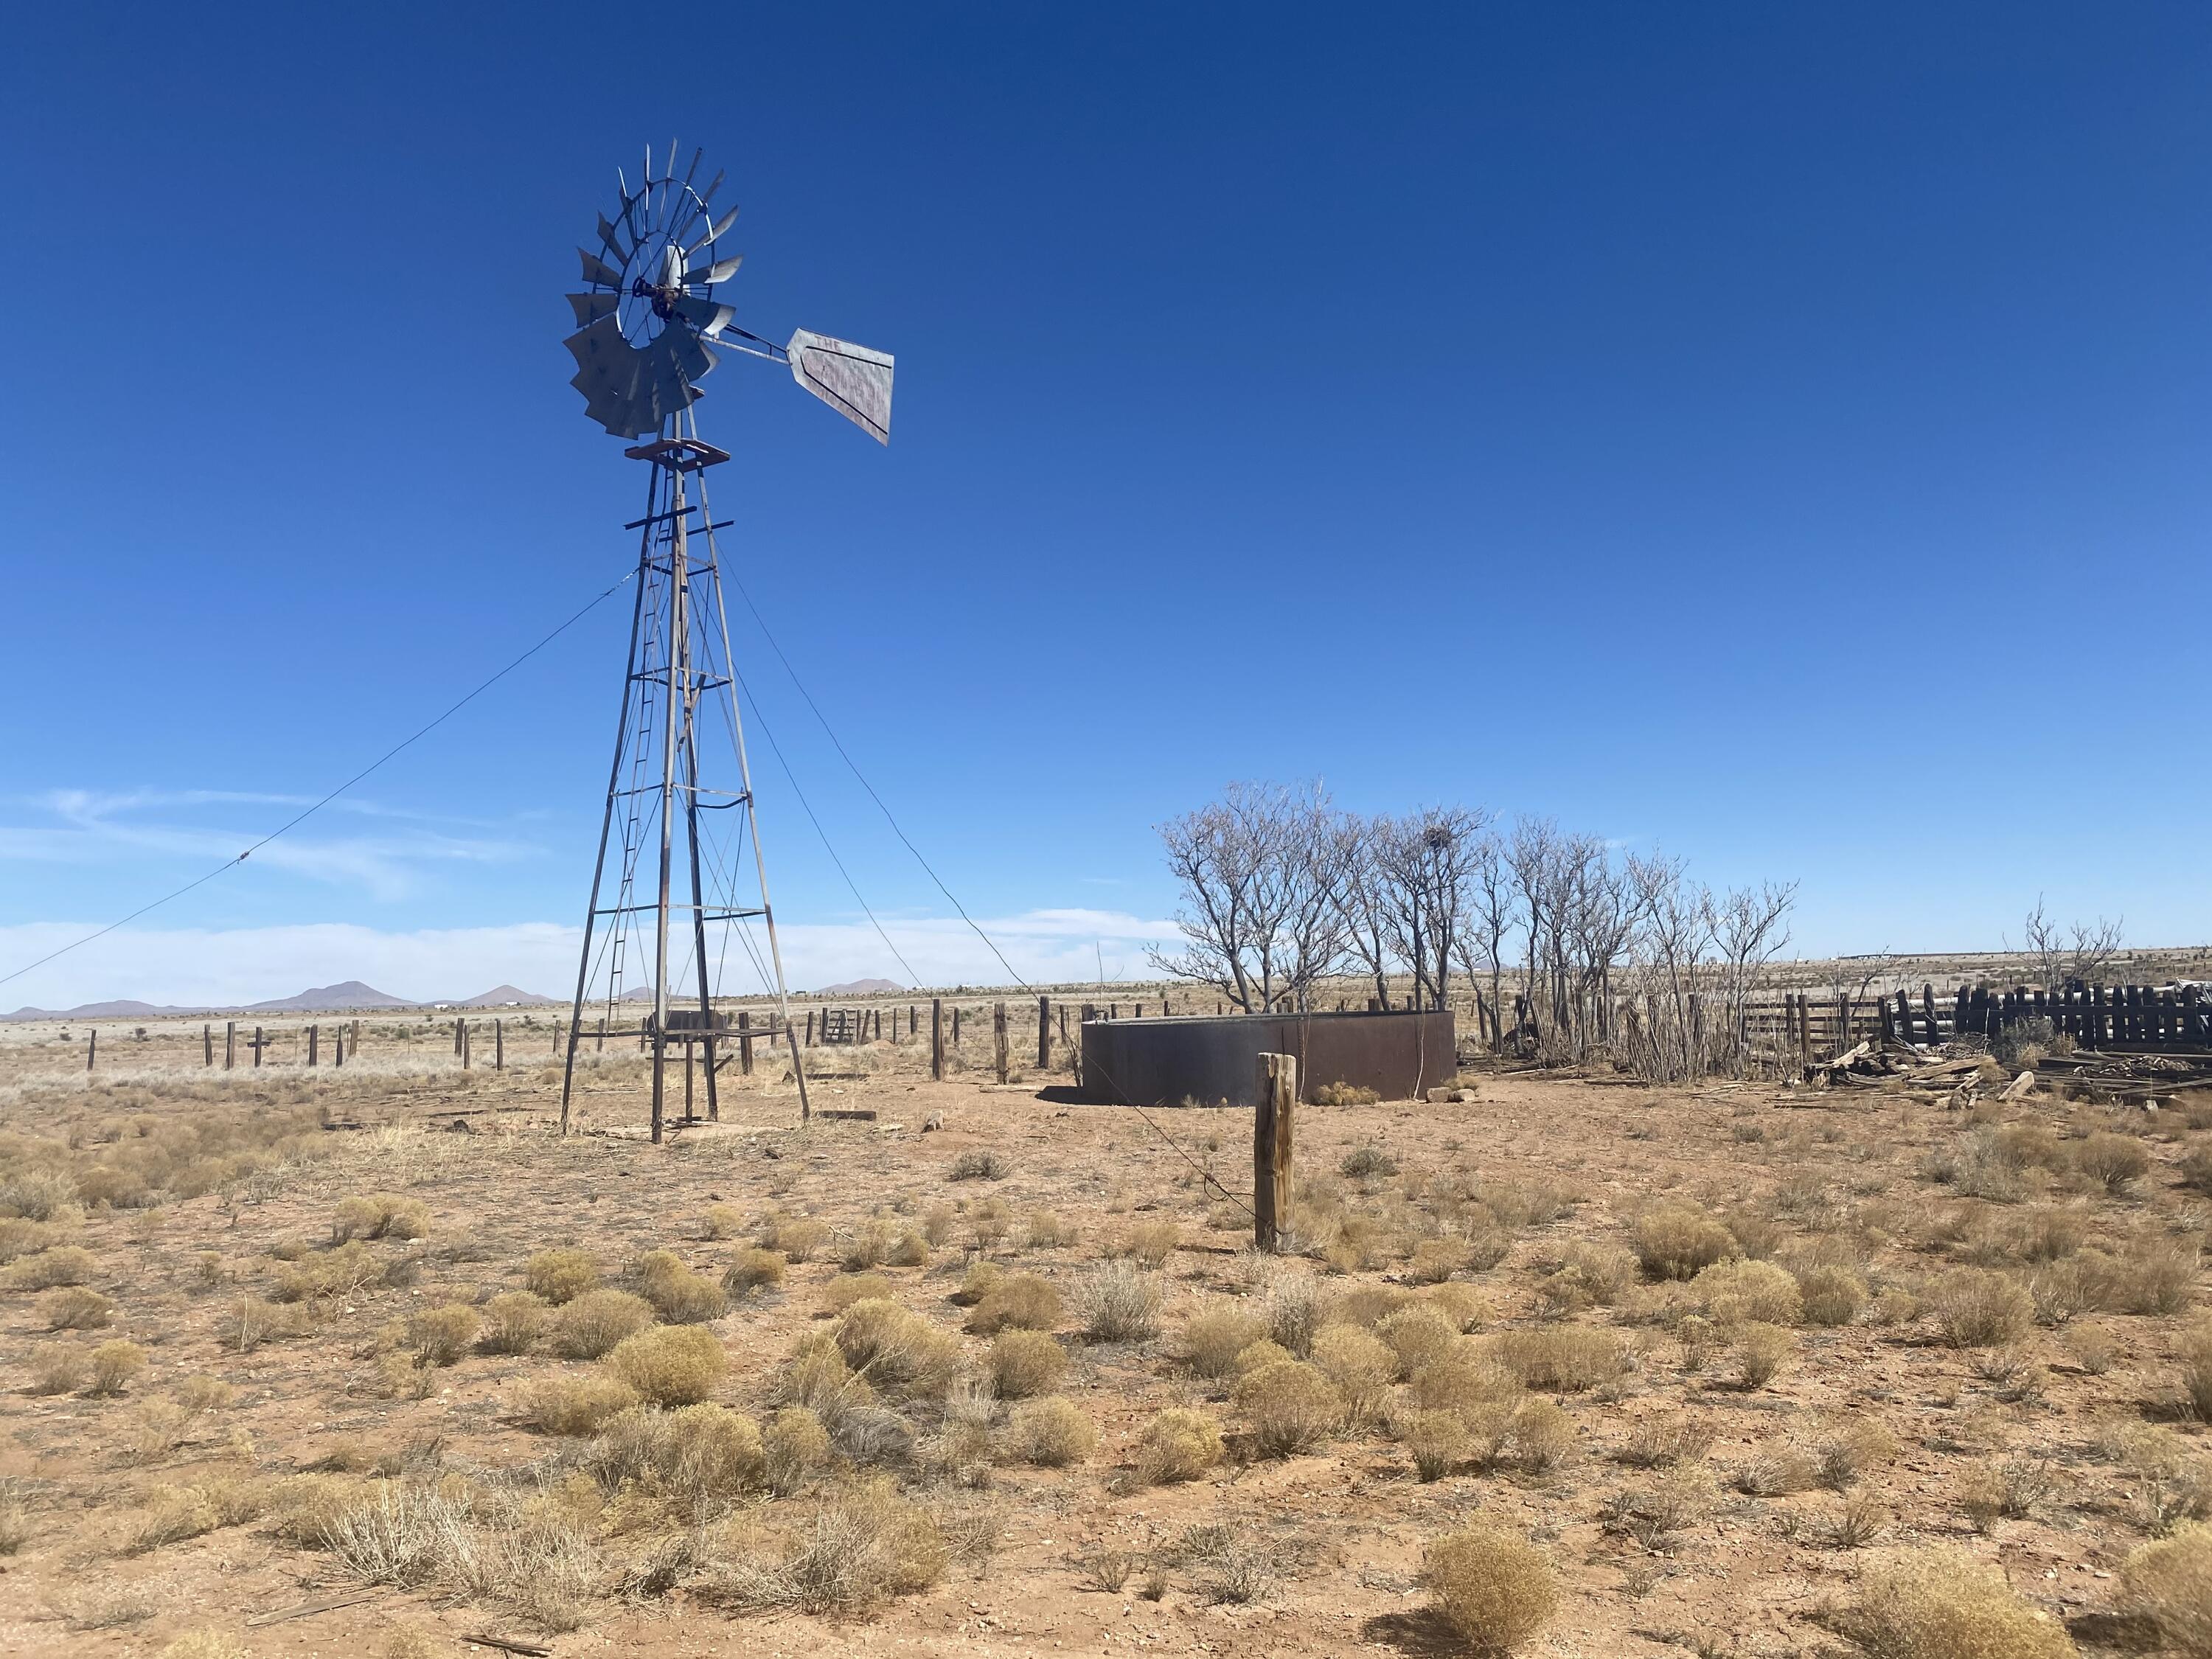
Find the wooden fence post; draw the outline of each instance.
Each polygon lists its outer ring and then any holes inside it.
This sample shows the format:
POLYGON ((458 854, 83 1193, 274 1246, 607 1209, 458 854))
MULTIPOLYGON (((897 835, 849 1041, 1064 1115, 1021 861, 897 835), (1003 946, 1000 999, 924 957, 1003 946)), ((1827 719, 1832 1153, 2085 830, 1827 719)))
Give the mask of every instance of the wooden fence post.
POLYGON ((932 998, 931 1048, 931 1075, 933 1081, 942 1081, 944 1074, 945 1046, 942 999, 932 998))
POLYGON ((738 1038, 741 1073, 745 1076, 751 1076, 753 1068, 753 1053, 749 1011, 739 1011, 738 1017, 738 1038))
POLYGON ((1297 1097, 1297 1061, 1294 1055, 1263 1052, 1256 1056, 1254 1147, 1255 1248, 1273 1253, 1286 1248, 1291 1232, 1294 1105, 1297 1097))
POLYGON ((211 1024, 204 1023, 203 1031, 204 1042, 204 1065, 210 1068, 213 1064, 213 1054, 211 1029, 211 1024))
POLYGON ((1003 1084, 1008 1080, 1010 1067, 1009 1026, 1007 1004, 1000 1000, 993 1006, 994 1060, 997 1080, 1003 1084))
POLYGON ((805 1046, 810 1048, 815 1045, 815 1017, 813 1010, 809 1010, 806 1014, 805 1034, 805 1046))
POLYGON ((954 1048, 957 1053, 961 1042, 962 1009, 956 1004, 952 1010, 951 1018, 951 1042, 954 1048))
POLYGON ((495 1018, 495 1070, 503 1072, 503 1019, 495 1018))
POLYGON ((1041 994, 1038 998, 1038 1018, 1037 1067, 1041 1071, 1048 1069, 1051 1062, 1051 1031, 1049 1000, 1041 994))
POLYGON ((334 1067, 342 1068, 344 1063, 347 1047, 347 1028, 342 1024, 334 1033, 334 1067))
POLYGON ((255 1069, 259 1069, 262 1064, 264 1042, 263 1028, 257 1026, 254 1030, 254 1033, 251 1046, 253 1053, 253 1066, 255 1069))
POLYGON ((312 1023, 307 1029, 307 1064, 311 1069, 319 1066, 319 1025, 312 1023))
POLYGON ((361 1042, 360 1021, 356 1018, 350 1022, 349 1045, 357 1055, 361 1042))
POLYGON ((93 1071, 96 1056, 97 1032, 96 1028, 88 1032, 87 1070, 88 1073, 93 1071))
POLYGON ((1798 1036, 1800 1078, 1809 1077, 1812 1058, 1812 1050, 1809 1018, 1810 1000, 1808 994, 1800 994, 1798 997, 1798 1036))
POLYGON ((227 1021, 224 1070, 233 1069, 234 1066, 235 1042, 235 1021, 227 1021))
POLYGON ((467 1024, 465 1020, 460 1023, 459 1034, 461 1066, 465 1073, 471 1068, 471 1035, 467 1024))

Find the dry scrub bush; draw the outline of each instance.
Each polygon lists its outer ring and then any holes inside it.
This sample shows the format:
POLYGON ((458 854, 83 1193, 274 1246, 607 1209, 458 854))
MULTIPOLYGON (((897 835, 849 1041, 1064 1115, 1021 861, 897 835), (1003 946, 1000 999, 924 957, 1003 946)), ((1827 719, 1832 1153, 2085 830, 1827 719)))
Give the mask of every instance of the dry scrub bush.
POLYGON ((1296 1357, 1278 1343, 1263 1337, 1240 1352, 1232 1364, 1232 1375, 1240 1377, 1262 1366, 1279 1362, 1295 1360, 1296 1357))
POLYGON ((145 1351, 135 1343, 117 1339, 95 1346, 88 1357, 88 1377, 84 1392, 93 1396, 111 1396, 121 1394, 131 1380, 144 1369, 147 1360, 145 1351))
POLYGON ((995 1394, 1001 1399, 1022 1399, 1048 1393, 1059 1383, 1066 1368, 1066 1357, 1059 1342, 1044 1331, 1016 1328, 1004 1331, 993 1342, 986 1364, 995 1394))
POLYGON ((81 1246, 69 1245, 49 1248, 16 1261, 5 1273, 6 1288, 19 1291, 43 1290, 56 1286, 83 1285, 99 1272, 99 1261, 91 1250, 81 1246))
POLYGON ((688 1325, 643 1329, 621 1341, 606 1358, 608 1370, 650 1404, 682 1407, 701 1401, 720 1380, 727 1364, 721 1345, 713 1334, 688 1325))
POLYGON ((853 1305, 838 1321, 832 1334, 836 1346, 848 1365, 882 1385, 921 1395, 941 1395, 960 1370, 962 1355, 957 1340, 921 1316, 888 1301, 870 1299, 853 1305))
POLYGON ((1430 1285, 1419 1292, 1415 1304, 1437 1310, 1462 1332, 1474 1331, 1487 1325, 1494 1316, 1496 1310, 1480 1291, 1468 1285, 1454 1282, 1430 1285))
POLYGON ((769 1489, 779 1497, 793 1497, 830 1462, 834 1449, 828 1431, 814 1412, 802 1406, 787 1406, 777 1411, 761 1436, 764 1476, 769 1489))
POLYGON ((1946 1273, 1927 1289, 1923 1298, 1947 1343, 1954 1347, 1984 1346, 2014 1342, 2026 1335, 2033 1320, 2033 1305, 2027 1293, 2010 1278, 1990 1270, 1961 1267, 1946 1273))
POLYGON ((1295 1360, 1279 1360, 1249 1371, 1235 1385, 1233 1401, 1249 1421, 1254 1447, 1265 1456, 1286 1456, 1318 1446, 1344 1423, 1346 1401, 1339 1389, 1316 1366, 1295 1360))
POLYGON ((527 1352, 545 1325, 546 1305, 543 1299, 530 1291, 508 1291, 493 1297, 483 1309, 484 1325, 479 1345, 488 1352, 514 1355, 527 1352))
POLYGON ((112 1318, 113 1305, 109 1297, 86 1285, 70 1285, 50 1291, 40 1297, 37 1306, 38 1321, 49 1331, 98 1329, 106 1327, 112 1318))
POLYGON ((240 1297, 226 1310, 216 1329, 223 1345, 240 1353, 252 1352, 266 1341, 299 1336, 306 1328, 305 1311, 252 1297, 240 1297))
POLYGON ((78 1200, 76 1183, 59 1171, 27 1169, 0 1182, 0 1216, 25 1218, 35 1222, 47 1222, 69 1212, 78 1200))
POLYGON ((957 1154, 947 1170, 949 1178, 955 1181, 981 1179, 997 1181, 1005 1178, 1012 1170, 1011 1163, 999 1152, 988 1148, 970 1148, 957 1154))
POLYGON ((757 1291, 781 1286, 785 1275, 784 1258, 770 1249, 753 1246, 740 1251, 726 1269, 721 1282, 725 1293, 732 1299, 740 1299, 757 1291))
POLYGON ((1805 1322, 1816 1326, 1838 1327, 1850 1324, 1868 1300, 1867 1286, 1858 1274, 1841 1266, 1814 1266, 1805 1269, 1797 1276, 1805 1322))
POLYGON ((861 1613, 891 1596, 924 1589, 941 1577, 949 1556, 943 1531, 929 1512, 899 1495, 890 1480, 878 1477, 830 1495, 787 1540, 781 1559, 772 1564, 741 1558, 726 1569, 711 1593, 743 1608, 838 1615, 861 1613))
POLYGON ((643 1295, 661 1320, 675 1324, 696 1324, 717 1318, 726 1310, 726 1299, 716 1282, 684 1265, 672 1252, 659 1249, 640 1257, 636 1271, 643 1295))
POLYGON ((1626 1251, 1587 1241, 1572 1241, 1558 1252, 1553 1269, 1538 1285, 1538 1297, 1546 1312, 1554 1316, 1568 1316, 1594 1305, 1612 1306, 1632 1283, 1637 1262, 1626 1251))
POLYGON ((29 1359, 33 1380, 29 1392, 34 1395, 46 1395, 70 1393, 82 1386, 88 1370, 88 1350, 73 1343, 47 1344, 33 1351, 29 1359))
POLYGON ((1163 1292, 1158 1275, 1126 1259, 1108 1261, 1089 1273, 1078 1285, 1076 1301, 1085 1334, 1097 1341, 1146 1340, 1158 1334, 1163 1292))
POLYGON ((2198 1421, 2212 1423, 2212 1324, 2199 1324, 2185 1334, 2180 1343, 2180 1383, 2191 1413, 2198 1421))
POLYGON ((1158 1269, 1166 1262, 1181 1243, 1180 1230, 1172 1220, 1142 1222, 1125 1231, 1109 1249, 1108 1255, 1130 1257, 1146 1268, 1158 1269))
POLYGON ((861 1224, 851 1233, 841 1255, 841 1265, 848 1272, 862 1271, 886 1263, 908 1267, 927 1265, 931 1248, 921 1231, 884 1216, 876 1216, 861 1224))
POLYGON ((1735 1470, 1731 1480, 1736 1490, 1748 1497, 1771 1498, 1808 1490, 1817 1483, 1818 1472, 1813 1459, 1794 1449, 1785 1447, 1776 1450, 1757 1452, 1735 1470))
POLYGON ((1312 1099, 1319 1105, 1339 1108, 1376 1104, 1381 1097, 1374 1088, 1337 1080, 1319 1085, 1312 1091, 1312 1099))
POLYGON ((415 1240, 426 1237, 431 1226, 428 1209, 422 1201, 390 1193, 349 1196, 337 1203, 333 1216, 332 1243, 338 1245, 356 1238, 415 1240))
POLYGON ((1691 1291, 1701 1313, 1719 1323, 1730 1324, 1748 1321, 1783 1326, 1798 1324, 1803 1316, 1803 1297, 1796 1279, 1781 1268, 1763 1261, 1742 1260, 1717 1263, 1699 1272, 1691 1284, 1691 1291))
POLYGON ((1439 1611, 1474 1652, 1488 1659, 1502 1659, 1528 1642, 1553 1620, 1558 1601, 1555 1576, 1544 1553, 1522 1539, 1494 1528, 1472 1526, 1434 1540, 1425 1551, 1422 1578, 1435 1595, 1439 1611))
POLYGON ((1058 1289, 1040 1276, 1026 1273, 1005 1275, 997 1280, 975 1307, 967 1322, 967 1328, 976 1334, 989 1335, 1008 1328, 1047 1332, 1060 1323, 1064 1315, 1058 1289))
POLYGON ((1901 1448, 1896 1438, 1878 1422, 1869 1419, 1856 1421, 1823 1437, 1818 1443, 1814 1477, 1820 1485, 1838 1492, 1846 1491, 1875 1467, 1887 1464, 1899 1455, 1901 1448))
POLYGON ((270 1481, 216 1477, 188 1486, 162 1486, 155 1488, 147 1508, 133 1520, 120 1545, 125 1553, 143 1553, 226 1527, 240 1525, 258 1517, 269 1503, 274 1487, 270 1481))
POLYGON ((2095 1132, 2074 1146, 2071 1160, 2075 1169, 2086 1179, 2102 1188, 2107 1194, 2118 1194, 2129 1189, 2148 1170, 2150 1159, 2141 1142, 2129 1136, 2106 1132, 2095 1132))
POLYGON ((818 1297, 818 1305, 830 1315, 840 1315, 861 1300, 892 1300, 896 1293, 891 1282, 884 1274, 870 1273, 841 1273, 824 1285, 818 1297))
POLYGON ((2142 1546, 2130 1554, 2121 1571, 2121 1601, 2125 1609, 2150 1624, 2166 1649, 2193 1659, 2212 1656, 2212 1528, 2199 1522, 2180 1526, 2168 1538, 2142 1546))
POLYGON ((695 1402, 672 1413, 641 1406, 623 1412, 605 1424, 586 1457, 585 1467, 603 1492, 611 1497, 629 1486, 690 1505, 696 1514, 711 1506, 725 1504, 763 1484, 766 1465, 762 1433, 752 1418, 717 1404, 695 1402))
POLYGON ((1711 1425, 1686 1413, 1644 1418, 1634 1425, 1626 1442, 1615 1454, 1620 1462, 1640 1468, 1670 1468, 1704 1458, 1715 1437, 1711 1425))
POLYGON ((2031 1519, 2058 1488, 2057 1468, 2045 1459, 2016 1456, 1984 1462, 1969 1471, 1961 1484, 1960 1507, 1977 1531, 1986 1535, 1993 1532, 1999 1519, 2031 1519))
POLYGON ((1185 1322, 1182 1337, 1187 1364, 1198 1376, 1218 1379, 1231 1373, 1237 1354, 1265 1336, 1267 1329, 1262 1319, 1237 1304, 1218 1300, 1193 1314, 1185 1322))
POLYGON ((2190 1302, 2200 1262, 2196 1245, 2172 1241, 2152 1241, 2131 1249, 2125 1261, 2118 1302, 2125 1312, 2145 1316, 2169 1316, 2181 1311, 2190 1302))
POLYGON ((1337 1389, 1344 1400, 1346 1422, 1359 1426, 1375 1419, 1387 1402, 1398 1370, 1397 1358, 1389 1346, 1373 1334, 1352 1326, 1333 1325, 1325 1327, 1315 1339, 1312 1350, 1312 1364, 1337 1389))
POLYGON ((1638 1218, 1632 1231, 1632 1246, 1644 1272, 1653 1279, 1690 1279, 1706 1267, 1736 1255, 1737 1244, 1727 1228, 1700 1207, 1668 1200, 1653 1205, 1638 1218))
POLYGON ((1998 1572, 1960 1553, 1928 1549, 1870 1568, 1861 1579, 1856 1601, 1830 1618, 1833 1627, 1859 1645, 1871 1659, 2072 1659, 2076 1650, 2062 1627, 2039 1617, 2012 1592, 1998 1572))
POLYGON ((526 1384, 517 1397, 517 1413, 528 1424, 544 1432, 563 1437, 580 1437, 593 1434, 619 1413, 639 1404, 638 1392, 617 1378, 599 1376, 548 1376, 526 1384))
POLYGON ((624 1291, 610 1289, 587 1290, 562 1303, 549 1320, 548 1338, 554 1351, 568 1359, 592 1359, 604 1357, 623 1340, 653 1323, 653 1309, 642 1298, 624 1291))
POLYGON ((1098 1434, 1089 1416, 1064 1397, 1052 1396, 1024 1401, 1011 1413, 1006 1439, 1011 1455, 1024 1462, 1041 1467, 1061 1468, 1086 1460, 1097 1449, 1098 1434))
POLYGON ((1474 1458, 1474 1440, 1464 1419, 1457 1413, 1447 1411, 1416 1411, 1404 1414, 1397 1423, 1398 1437, 1414 1462, 1418 1478, 1425 1483, 1437 1480, 1474 1458))
POLYGON ((533 1254, 526 1263, 525 1278, 527 1289, 555 1306, 564 1304, 597 1288, 601 1279, 598 1261, 587 1252, 572 1249, 556 1249, 533 1254))
POLYGON ((973 1305, 979 1303, 1005 1275, 1006 1270, 997 1263, 986 1260, 978 1260, 969 1266, 963 1275, 961 1287, 949 1298, 960 1305, 973 1305))
POLYGON ((1713 1497, 1711 1478, 1701 1467, 1684 1465, 1669 1469, 1646 1483, 1610 1494, 1602 1507, 1607 1526, 1633 1539, 1648 1550, 1659 1551, 1668 1548, 1675 1534, 1705 1514, 1713 1497))
POLYGON ((349 1296, 386 1281, 392 1267, 358 1239, 341 1243, 323 1254, 281 1263, 275 1272, 273 1289, 276 1301, 288 1303, 317 1302, 349 1296))
POLYGON ((1207 1413, 1171 1407, 1157 1414, 1143 1432, 1137 1450, 1137 1466, 1141 1480, 1152 1486, 1194 1480, 1221 1462, 1224 1450, 1220 1425, 1207 1413))
POLYGON ((1312 1338, 1322 1324, 1322 1286, 1311 1273, 1270 1256, 1250 1257, 1258 1277, 1256 1304, 1267 1322, 1270 1338, 1295 1356, 1304 1357, 1310 1352, 1312 1338))
POLYGON ((781 1252, 790 1263, 801 1263, 810 1261, 830 1235, 827 1224, 810 1217, 793 1217, 773 1210, 765 1219, 760 1242, 763 1247, 781 1252))
POLYGON ((475 1341, 483 1322, 474 1308, 460 1304, 452 1304, 416 1311, 407 1317, 405 1330, 405 1343, 420 1364, 427 1367, 447 1367, 457 1362, 475 1341))
POLYGON ((1627 1369, 1627 1359, 1618 1338, 1613 1333, 1586 1327, 1566 1325, 1507 1332, 1498 1340, 1497 1352, 1499 1362, 1525 1386, 1568 1393, 1584 1391, 1616 1379, 1627 1369))
POLYGON ((1467 1241, 1449 1238, 1434 1238, 1423 1241, 1414 1248, 1406 1270, 1406 1278, 1412 1283, 1425 1285, 1440 1284, 1469 1266, 1474 1251, 1467 1241))
POLYGON ((700 1224, 700 1237, 705 1242, 718 1242, 739 1236, 744 1230, 744 1216, 733 1206, 725 1204, 711 1204, 702 1215, 700 1224))
POLYGON ((1729 1340, 1729 1358, 1736 1387, 1747 1392, 1762 1388, 1778 1374, 1794 1352, 1796 1340, 1789 1329, 1772 1324, 1751 1320, 1735 1328, 1729 1340))

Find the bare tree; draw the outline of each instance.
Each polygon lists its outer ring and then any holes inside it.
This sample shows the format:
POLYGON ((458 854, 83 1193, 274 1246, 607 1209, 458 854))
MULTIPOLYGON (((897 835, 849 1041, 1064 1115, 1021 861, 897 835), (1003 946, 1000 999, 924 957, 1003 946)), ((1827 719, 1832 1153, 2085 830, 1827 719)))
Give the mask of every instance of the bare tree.
POLYGON ((1343 832, 1347 839, 1347 855, 1340 875, 1339 902, 1347 958, 1358 962, 1373 984, 1376 1007, 1389 1007, 1389 975, 1395 965, 1383 892, 1383 878, 1375 849, 1381 826, 1388 823, 1386 818, 1365 819, 1347 814, 1343 820, 1343 832))
POLYGON ((1472 982, 1486 975, 1490 986, 1486 1018, 1489 1029, 1483 1034, 1494 1052, 1503 1042, 1500 997, 1504 969, 1504 945, 1519 915, 1512 874, 1504 844, 1495 833, 1486 830, 1478 837, 1471 855, 1466 921, 1460 933, 1457 945, 1462 969, 1472 982))
POLYGON ((1304 1006, 1314 981, 1334 970, 1344 953, 1343 927, 1335 898, 1342 847, 1336 818, 1320 785, 1301 789, 1241 783, 1230 785, 1222 800, 1158 826, 1170 866, 1182 887, 1183 902, 1176 919, 1186 943, 1179 951, 1149 951, 1152 965, 1169 976, 1212 986, 1244 1012, 1266 1012, 1279 1006, 1304 1006))
POLYGON ((2075 921, 2063 931, 2047 914, 2040 894, 2024 921, 2023 952, 2029 957, 2038 983, 2047 989, 2094 983, 2124 948, 2123 918, 2114 921, 2100 917, 2093 924, 2075 921))
POLYGON ((1418 996, 1437 1009, 1447 1006, 1450 971, 1467 913, 1477 851, 1486 820, 1485 814, 1457 807, 1424 808, 1405 819, 1375 819, 1368 840, 1377 902, 1392 953, 1413 969, 1418 996))
POLYGON ((1740 1066, 1747 1048, 1747 1005, 1749 994, 1767 964, 1790 941, 1786 921, 1794 903, 1797 884, 1764 883, 1757 889, 1732 890, 1717 904, 1712 933, 1720 956, 1731 1041, 1736 1061, 1740 1066))

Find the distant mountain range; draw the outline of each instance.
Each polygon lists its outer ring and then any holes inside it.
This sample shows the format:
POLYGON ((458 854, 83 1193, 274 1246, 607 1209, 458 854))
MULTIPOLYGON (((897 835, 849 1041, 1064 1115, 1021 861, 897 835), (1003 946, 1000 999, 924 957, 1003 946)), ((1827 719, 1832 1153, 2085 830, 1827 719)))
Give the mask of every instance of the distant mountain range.
POLYGON ((868 978, 823 987, 814 994, 823 996, 853 996, 902 993, 908 988, 887 979, 868 978))
MULTIPOLYGON (((25 1006, 0 1018, 10 1021, 51 1019, 116 1019, 225 1012, 334 1012, 360 1010, 393 1010, 439 1006, 479 1008, 559 1006, 558 1000, 502 984, 468 999, 417 1003, 386 994, 356 980, 328 986, 311 988, 289 997, 257 1002, 233 1011, 206 1006, 158 1006, 128 999, 90 1003, 60 1011, 25 1006)), ((624 1000, 635 1000, 640 994, 633 991, 624 1000)))

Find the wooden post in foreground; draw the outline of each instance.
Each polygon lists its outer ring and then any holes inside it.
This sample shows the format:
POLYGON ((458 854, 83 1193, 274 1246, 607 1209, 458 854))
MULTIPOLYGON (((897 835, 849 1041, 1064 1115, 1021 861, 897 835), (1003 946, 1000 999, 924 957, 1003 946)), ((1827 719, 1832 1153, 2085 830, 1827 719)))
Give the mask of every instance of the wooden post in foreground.
POLYGON ((262 1027, 256 1026, 251 1045, 252 1049, 254 1068, 258 1069, 261 1066, 264 1044, 262 1027))
POLYGON ((1041 994, 1038 999, 1038 1018, 1039 1022, 1036 1065, 1040 1071, 1048 1070, 1051 1061, 1051 1030, 1049 999, 1041 994))
POLYGON ((334 1034, 334 1067, 342 1068, 344 1063, 347 1047, 347 1028, 341 1024, 334 1034))
POLYGON ((213 1066, 213 1055, 211 1030, 211 1024, 204 1023, 203 1031, 204 1042, 204 1066, 210 1067, 213 1066))
POLYGON ((471 1069, 471 1061, 470 1033, 466 1022, 462 1020, 459 1024, 458 1042, 462 1069, 465 1072, 471 1069))
POLYGON ((233 1069, 234 1066, 236 1022, 227 1020, 224 1070, 233 1069))
POLYGON ((503 1019, 495 1018, 495 1071, 503 1071, 503 1019))
POLYGON ((752 1039, 750 1025, 750 1014, 748 1011, 740 1011, 738 1015, 739 1055, 742 1075, 748 1076, 752 1075, 753 1065, 752 1039))
POLYGON ((96 1057, 97 1033, 96 1028, 88 1032, 87 1072, 90 1073, 94 1068, 94 1061, 96 1057))
POLYGON ((1254 1146, 1255 1248, 1273 1253, 1286 1248, 1291 1232, 1294 1105, 1297 1097, 1297 1060, 1294 1055, 1261 1052, 1256 1058, 1254 1146))
POLYGON ((319 1066, 319 1025, 312 1023, 307 1029, 307 1064, 311 1069, 319 1066))
POLYGON ((1009 1027, 1007 1006, 1003 1000, 994 1004, 994 1063, 997 1080, 1003 1084, 1008 1080, 1010 1066, 1009 1027))
POLYGON ((932 998, 931 1048, 931 1075, 933 1081, 942 1081, 944 1074, 945 1046, 942 999, 932 998))

